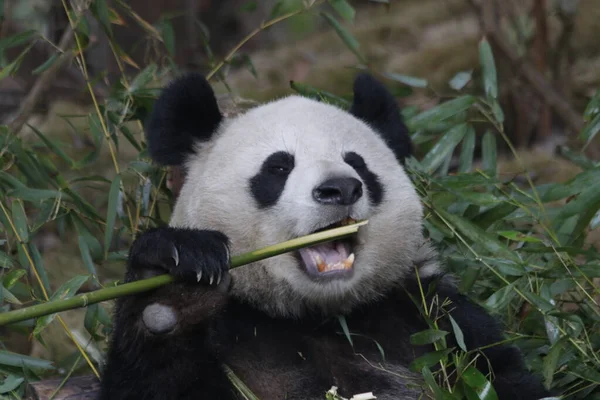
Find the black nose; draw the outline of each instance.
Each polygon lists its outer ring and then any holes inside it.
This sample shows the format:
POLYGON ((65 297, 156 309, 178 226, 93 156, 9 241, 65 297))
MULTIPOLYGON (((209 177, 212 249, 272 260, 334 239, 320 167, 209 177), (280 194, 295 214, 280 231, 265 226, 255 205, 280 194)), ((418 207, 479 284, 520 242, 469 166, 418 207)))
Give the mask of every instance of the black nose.
POLYGON ((363 194, 362 187, 362 182, 357 179, 347 177, 349 178, 334 178, 327 180, 313 190, 313 198, 318 202, 323 204, 340 205, 351 205, 357 202, 363 194))

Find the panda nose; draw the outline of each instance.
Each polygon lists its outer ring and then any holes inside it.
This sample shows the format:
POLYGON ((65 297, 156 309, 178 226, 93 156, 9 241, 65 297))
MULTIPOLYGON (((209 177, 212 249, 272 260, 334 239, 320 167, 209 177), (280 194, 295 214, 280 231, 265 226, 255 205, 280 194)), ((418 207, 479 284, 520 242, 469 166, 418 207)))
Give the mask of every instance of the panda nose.
POLYGON ((361 198, 363 193, 362 188, 362 182, 354 178, 349 177, 345 178, 334 178, 327 180, 313 190, 313 198, 318 202, 322 204, 337 205, 343 205, 347 206, 356 203, 361 198))

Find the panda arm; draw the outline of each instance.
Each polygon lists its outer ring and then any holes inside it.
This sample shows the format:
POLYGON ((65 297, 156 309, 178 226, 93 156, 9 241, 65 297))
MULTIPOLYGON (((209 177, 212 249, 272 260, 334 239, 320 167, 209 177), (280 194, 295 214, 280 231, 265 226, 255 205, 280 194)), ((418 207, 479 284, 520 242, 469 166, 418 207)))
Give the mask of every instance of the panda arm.
POLYGON ((210 344, 209 336, 213 319, 224 307, 227 301, 227 287, 229 283, 227 238, 219 232, 165 228, 158 228, 143 233, 134 243, 130 251, 126 280, 131 281, 167 271, 177 277, 176 282, 148 293, 120 298, 116 305, 112 340, 102 381, 101 399, 153 399, 232 398, 230 385, 210 344), (177 248, 177 255, 173 256, 173 247, 177 248))
MULTIPOLYGON (((538 378, 527 370, 522 354, 516 346, 507 344, 499 344, 487 348, 482 351, 485 357, 480 356, 476 365, 479 370, 485 373, 491 368, 494 377, 493 384, 500 399, 523 400, 531 400, 543 398, 549 395, 538 378)), ((469 351, 505 341, 500 323, 486 312, 484 308, 476 304, 464 295, 460 294, 455 286, 441 280, 437 283, 437 292, 441 301, 447 298, 452 302, 450 306, 450 313, 459 326, 464 336, 464 341, 469 351)), ((449 323, 444 318, 444 330, 453 331, 449 323)))

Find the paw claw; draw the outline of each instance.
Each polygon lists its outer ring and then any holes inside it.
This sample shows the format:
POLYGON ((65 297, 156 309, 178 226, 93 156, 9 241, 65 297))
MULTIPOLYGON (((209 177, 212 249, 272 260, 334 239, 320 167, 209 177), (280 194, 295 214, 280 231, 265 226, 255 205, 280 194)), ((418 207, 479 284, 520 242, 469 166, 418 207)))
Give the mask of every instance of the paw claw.
POLYGON ((220 272, 219 272, 216 284, 219 285, 221 281, 222 277, 222 273, 220 272))
POLYGON ((175 263, 175 267, 177 267, 179 264, 179 253, 175 245, 173 245, 172 248, 172 257, 175 263))
POLYGON ((212 285, 213 283, 214 277, 215 276, 211 275, 209 281, 209 285, 212 285))
POLYGON ((197 282, 201 282, 200 281, 202 277, 202 270, 200 270, 197 274, 197 282))

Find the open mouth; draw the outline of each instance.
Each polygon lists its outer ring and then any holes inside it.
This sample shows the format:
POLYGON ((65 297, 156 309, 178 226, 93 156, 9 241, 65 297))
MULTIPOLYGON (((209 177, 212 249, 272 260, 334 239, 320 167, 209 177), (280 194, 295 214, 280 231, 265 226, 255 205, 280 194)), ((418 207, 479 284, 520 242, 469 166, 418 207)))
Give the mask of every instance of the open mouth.
MULTIPOLYGON (((298 250, 298 252, 308 274, 314 277, 337 276, 346 276, 352 272, 355 257, 353 251, 355 244, 354 236, 333 241, 298 250)), ((349 217, 314 232, 318 232, 342 226, 353 224, 357 221, 349 217)))

